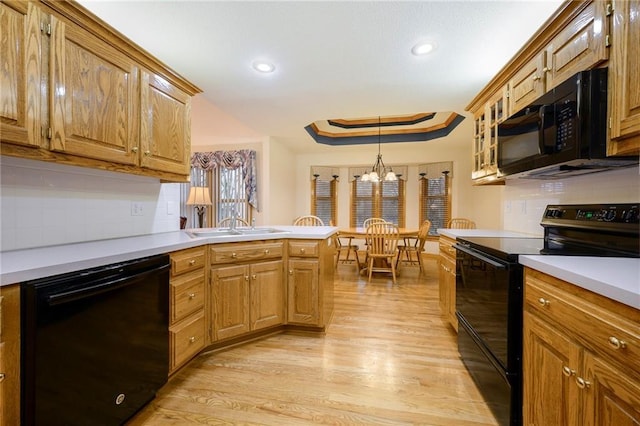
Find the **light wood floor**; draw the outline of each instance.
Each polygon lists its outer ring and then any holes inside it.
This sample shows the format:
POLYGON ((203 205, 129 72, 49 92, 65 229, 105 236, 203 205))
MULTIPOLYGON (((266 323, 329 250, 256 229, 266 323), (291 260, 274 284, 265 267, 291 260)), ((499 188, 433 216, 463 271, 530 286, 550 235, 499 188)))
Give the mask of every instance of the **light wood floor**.
POLYGON ((129 425, 238 424, 286 425, 322 424, 339 425, 496 425, 494 419, 458 357, 454 332, 439 315, 437 261, 427 259, 425 272, 420 275, 417 267, 404 267, 396 285, 383 274, 374 275, 371 285, 356 274, 353 265, 340 265, 336 273, 335 315, 326 335, 317 337, 297 334, 279 334, 219 352, 201 355, 175 376, 129 425))

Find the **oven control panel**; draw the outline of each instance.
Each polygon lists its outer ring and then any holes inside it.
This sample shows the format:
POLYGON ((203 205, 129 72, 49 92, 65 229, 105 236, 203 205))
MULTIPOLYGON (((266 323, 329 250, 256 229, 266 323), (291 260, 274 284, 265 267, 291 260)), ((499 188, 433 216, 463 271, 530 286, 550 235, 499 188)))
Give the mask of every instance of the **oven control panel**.
POLYGON ((597 224, 598 222, 605 223, 634 224, 638 225, 640 223, 639 214, 639 204, 591 204, 589 205, 548 205, 544 213, 542 220, 543 223, 553 221, 561 222, 566 221, 576 221, 597 224))

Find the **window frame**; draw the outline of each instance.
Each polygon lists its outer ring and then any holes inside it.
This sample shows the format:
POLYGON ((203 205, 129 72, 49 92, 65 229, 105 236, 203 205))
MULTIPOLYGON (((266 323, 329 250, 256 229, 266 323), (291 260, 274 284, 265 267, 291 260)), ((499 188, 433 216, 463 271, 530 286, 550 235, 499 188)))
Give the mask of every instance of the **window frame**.
POLYGON ((429 179, 424 172, 420 174, 418 197, 419 197, 419 223, 423 223, 426 220, 431 220, 432 225, 426 240, 438 240, 437 228, 445 227, 451 217, 451 204, 452 200, 451 193, 451 178, 448 171, 443 171, 441 176, 429 179), (430 219, 434 217, 430 212, 429 206, 434 204, 429 202, 432 199, 441 200, 445 208, 443 222, 441 227, 435 220, 430 219), (441 194, 437 194, 429 195, 429 180, 434 180, 443 178, 444 188, 441 194))
POLYGON ((397 212, 397 226, 403 229, 406 225, 406 183, 402 178, 395 181, 363 182, 357 177, 351 181, 350 208, 350 227, 362 227, 363 223, 358 223, 358 214, 357 209, 360 201, 371 202, 371 214, 367 217, 385 217, 383 209, 385 198, 396 198, 398 207, 397 212), (395 197, 384 196, 384 184, 388 185, 392 183, 397 183, 398 187, 397 194, 395 197), (358 183, 371 185, 371 190, 370 195, 358 196, 358 183))
POLYGON ((310 214, 321 218, 326 225, 333 224, 333 226, 337 226, 337 185, 338 181, 337 177, 333 177, 333 179, 326 181, 328 180, 319 179, 319 176, 315 176, 311 181, 311 199, 310 214), (320 215, 318 209, 319 201, 325 201, 329 203, 330 207, 330 219, 326 221, 324 215, 320 215), (318 196, 318 189, 317 187, 319 182, 329 182, 329 196, 318 196))

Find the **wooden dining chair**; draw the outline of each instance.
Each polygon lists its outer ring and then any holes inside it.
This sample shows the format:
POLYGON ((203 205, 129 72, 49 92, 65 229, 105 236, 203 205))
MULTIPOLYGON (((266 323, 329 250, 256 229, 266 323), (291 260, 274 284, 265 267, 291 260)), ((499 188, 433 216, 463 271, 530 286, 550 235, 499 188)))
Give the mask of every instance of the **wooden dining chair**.
POLYGON ((432 223, 428 220, 425 220, 420 226, 416 239, 412 237, 404 238, 404 243, 398 245, 398 255, 396 261, 396 270, 399 262, 402 261, 403 254, 406 258, 406 261, 410 263, 417 262, 422 272, 424 270, 422 262, 422 254, 428 235, 432 223), (415 253, 416 260, 413 260, 413 256, 415 253))
POLYGON ((399 237, 399 232, 398 227, 394 224, 386 222, 373 223, 367 227, 366 236, 368 245, 367 250, 368 283, 370 283, 373 272, 391 272, 394 285, 396 282, 396 271, 395 262, 397 255, 397 248, 399 237))
MULTIPOLYGON (((234 218, 228 217, 227 217, 220 220, 217 225, 219 227, 231 226, 231 220, 234 218)), ((243 226, 249 226, 249 223, 245 220, 241 218, 236 218, 236 226, 240 225, 243 226)))
POLYGON ((354 259, 357 268, 359 268, 360 262, 358 254, 359 246, 352 243, 353 237, 348 237, 344 238, 348 241, 343 242, 338 232, 332 236, 333 241, 336 251, 336 257, 335 266, 337 267, 341 260, 343 264, 345 263, 349 263, 354 259), (351 256, 352 251, 355 255, 352 260, 351 256), (346 252, 346 257, 341 255, 346 252))
POLYGON ((323 226, 325 225, 323 221, 319 217, 311 215, 304 215, 306 216, 301 216, 295 219, 293 223, 294 226, 323 226))
POLYGON ((451 218, 447 224, 446 228, 461 229, 474 229, 477 227, 476 226, 475 222, 465 218, 451 218))
MULTIPOLYGON (((333 244, 336 250, 336 254, 335 267, 337 268, 338 264, 341 259, 341 253, 346 252, 346 257, 342 259, 342 263, 349 263, 351 259, 350 258, 351 252, 354 251, 355 257, 356 267, 359 268, 360 263, 358 254, 359 246, 352 243, 353 239, 353 236, 341 237, 339 232, 331 236, 333 244)), ((334 221, 330 219, 329 226, 335 226, 334 221)))
POLYGON ((386 222, 385 219, 381 218, 372 217, 364 220, 363 225, 363 226, 365 229, 370 225, 374 223, 382 223, 386 222))

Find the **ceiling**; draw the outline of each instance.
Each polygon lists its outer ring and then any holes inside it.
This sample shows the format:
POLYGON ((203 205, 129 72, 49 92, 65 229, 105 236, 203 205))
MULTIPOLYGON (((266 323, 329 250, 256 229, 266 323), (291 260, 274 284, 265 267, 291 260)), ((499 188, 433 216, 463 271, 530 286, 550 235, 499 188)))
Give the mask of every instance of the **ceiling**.
POLYGON ((466 114, 464 108, 560 5, 561 0, 459 1, 207 1, 173 0, 138 1, 80 0, 81 4, 203 90, 202 96, 258 133, 275 138, 297 153, 332 148, 317 144, 304 129, 316 120, 360 118, 445 111, 466 114), (412 56, 411 47, 424 40, 435 42, 437 49, 425 56, 412 56), (260 74, 251 67, 256 59, 268 60, 277 67, 272 74, 260 74))

